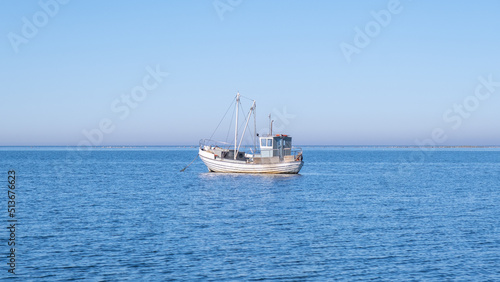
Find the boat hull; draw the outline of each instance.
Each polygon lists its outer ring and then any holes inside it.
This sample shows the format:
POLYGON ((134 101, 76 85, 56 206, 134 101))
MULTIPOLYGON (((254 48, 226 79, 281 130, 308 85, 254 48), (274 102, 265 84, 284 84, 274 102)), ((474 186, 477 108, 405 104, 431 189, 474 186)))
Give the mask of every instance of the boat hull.
POLYGON ((223 159, 214 159, 214 155, 210 153, 200 150, 199 153, 201 159, 205 164, 209 171, 213 172, 228 173, 243 173, 266 174, 298 174, 303 165, 303 161, 283 162, 268 164, 259 164, 247 163, 242 161, 238 161, 223 159))

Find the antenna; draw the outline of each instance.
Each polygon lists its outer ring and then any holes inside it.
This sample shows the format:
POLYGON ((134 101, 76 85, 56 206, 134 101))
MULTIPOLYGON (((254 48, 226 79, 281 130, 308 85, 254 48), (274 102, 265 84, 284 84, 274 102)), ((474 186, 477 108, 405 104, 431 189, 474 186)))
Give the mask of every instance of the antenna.
POLYGON ((271 114, 269 114, 268 118, 269 116, 269 135, 272 135, 272 127, 271 114))

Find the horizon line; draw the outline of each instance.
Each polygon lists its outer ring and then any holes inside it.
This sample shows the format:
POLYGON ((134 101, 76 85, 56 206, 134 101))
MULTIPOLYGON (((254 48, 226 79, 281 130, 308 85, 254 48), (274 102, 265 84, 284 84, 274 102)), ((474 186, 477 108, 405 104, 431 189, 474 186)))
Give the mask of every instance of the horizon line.
MULTIPOLYGON (((361 148, 365 147, 374 148, 500 148, 500 145, 427 145, 423 146, 413 145, 297 145, 297 147, 357 147, 361 148)), ((199 147, 199 145, 99 145, 97 146, 83 146, 89 148, 135 148, 140 147, 144 148, 151 147, 190 147, 192 148, 199 147)), ((76 147, 80 147, 82 146, 70 145, 0 145, 0 148, 13 147, 76 147)))

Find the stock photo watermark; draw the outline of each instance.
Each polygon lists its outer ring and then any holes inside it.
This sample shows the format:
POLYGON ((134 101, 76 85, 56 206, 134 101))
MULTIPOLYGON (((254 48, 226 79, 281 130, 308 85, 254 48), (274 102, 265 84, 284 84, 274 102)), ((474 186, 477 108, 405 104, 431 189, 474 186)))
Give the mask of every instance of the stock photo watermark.
POLYGON ((59 12, 62 6, 67 4, 71 0, 42 0, 38 2, 40 9, 34 13, 31 17, 21 17, 22 25, 19 33, 9 32, 7 36, 12 47, 15 53, 19 53, 21 44, 28 44, 30 40, 36 37, 40 30, 48 24, 51 18, 54 18, 59 12))
POLYGON ((227 12, 231 12, 243 2, 243 0, 214 0, 212 4, 221 22, 222 21, 224 20, 224 16, 227 12))
POLYGON ((445 111, 443 115, 443 120, 447 123, 452 124, 452 129, 457 130, 462 124, 464 119, 470 118, 472 113, 480 107, 481 103, 490 98, 493 93, 495 93, 496 88, 500 88, 500 82, 493 81, 493 77, 491 73, 487 78, 482 77, 482 76, 478 78, 479 82, 475 89, 474 94, 468 96, 459 104, 454 104, 452 110, 451 108, 445 111))
MULTIPOLYGON (((486 77, 480 76, 478 79, 479 82, 474 89, 474 93, 464 98, 461 103, 454 103, 451 108, 446 109, 442 115, 443 122, 449 126, 452 130, 456 131, 462 126, 465 119, 469 119, 472 115, 472 113, 478 110, 480 106, 490 99, 500 86, 500 81, 494 81, 492 73, 486 77)), ((410 174, 415 164, 424 164, 426 157, 430 156, 432 152, 436 150, 436 146, 442 145, 448 138, 447 130, 442 127, 436 127, 431 132, 429 137, 424 139, 415 139, 415 145, 417 145, 419 149, 418 151, 412 153, 409 159, 401 159, 397 171, 392 173, 388 172, 384 174, 385 180, 387 181, 391 178, 396 176, 396 174, 400 177, 410 174)))
MULTIPOLYGON (((112 112, 118 115, 119 120, 125 120, 130 114, 131 110, 135 109, 147 98, 150 93, 158 87, 169 74, 169 73, 161 70, 158 64, 155 69, 154 69, 149 66, 146 67, 147 74, 142 78, 142 84, 134 87, 129 91, 131 93, 123 94, 112 102, 110 106, 112 112)), ((115 122, 110 118, 102 118, 98 124, 99 127, 88 130, 84 129, 82 132, 85 138, 78 143, 79 148, 85 147, 98 146, 102 144, 105 134, 111 134, 116 128, 115 122)))
POLYGON ((274 120, 276 121, 274 129, 278 132, 283 132, 290 123, 290 121, 294 119, 296 115, 288 113, 286 106, 284 106, 281 112, 277 108, 273 109, 273 115, 278 119, 274 120))
POLYGON ((130 92, 122 95, 111 102, 110 107, 110 111, 116 115, 114 119, 107 117, 102 118, 98 123, 97 127, 89 129, 82 129, 83 138, 77 143, 77 147, 67 149, 65 161, 56 166, 53 166, 54 174, 58 182, 62 180, 64 176, 63 167, 68 164, 79 165, 82 161, 84 155, 89 154, 91 146, 98 146, 103 144, 105 137, 115 131, 117 125, 116 120, 124 120, 128 118, 132 110, 139 108, 140 104, 144 102, 151 93, 158 88, 169 75, 169 73, 161 70, 159 64, 154 68, 148 65, 145 69, 146 73, 143 77, 140 84, 131 88, 130 92))
MULTIPOLYGON (((285 133, 285 131, 287 127, 291 122, 291 120, 295 119, 296 115, 288 113, 287 107, 285 106, 284 106, 281 111, 277 108, 273 108, 271 115, 272 119, 272 131, 274 132, 281 133, 285 133)), ((264 134, 264 132, 269 132, 270 128, 268 127, 264 127, 259 130, 260 134, 264 134)))
MULTIPOLYGON (((449 109, 445 110, 442 116, 444 122, 450 125, 452 130, 458 130, 462 125, 464 119, 470 118, 472 113, 479 109, 480 105, 491 97, 492 94, 495 93, 496 89, 500 87, 500 82, 493 81, 493 75, 489 74, 486 78, 482 76, 478 77, 479 82, 475 88, 474 94, 465 97, 461 103, 456 103, 451 107, 449 109)), ((448 137, 445 129, 438 127, 432 130, 430 138, 422 140, 416 139, 415 144, 423 149, 429 150, 430 149, 424 146, 435 146, 444 143, 448 137)))
POLYGON ((341 42, 339 46, 344 57, 348 63, 351 63, 353 55, 360 54, 362 50, 370 45, 373 39, 380 35, 383 29, 387 27, 392 22, 393 16, 400 14, 402 12, 403 8, 399 0, 390 0, 387 4, 386 8, 378 11, 371 11, 370 13, 373 19, 365 24, 363 28, 355 27, 354 30, 355 34, 352 40, 352 43, 341 42))
POLYGON ((7 264, 9 267, 8 272, 11 274, 16 274, 16 264, 19 258, 16 255, 16 224, 18 224, 16 213, 16 209, 19 209, 16 205, 16 191, 16 174, 15 170, 9 170, 7 173, 7 193, 8 191, 7 200, 7 210, 8 214, 7 225, 7 230, 9 231, 9 235, 7 240, 6 245, 8 245, 8 254, 7 256, 8 260, 7 264))

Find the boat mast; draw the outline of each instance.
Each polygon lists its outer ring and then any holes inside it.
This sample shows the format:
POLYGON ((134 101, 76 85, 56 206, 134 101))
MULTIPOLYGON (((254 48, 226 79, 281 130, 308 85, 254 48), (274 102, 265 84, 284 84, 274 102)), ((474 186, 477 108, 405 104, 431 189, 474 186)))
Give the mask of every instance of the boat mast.
POLYGON ((235 133, 234 150, 234 160, 236 160, 237 154, 237 145, 238 127, 238 111, 240 99, 240 95, 238 91, 236 98, 236 112, 235 129, 235 133))
POLYGON ((253 108, 254 122, 254 154, 255 154, 257 149, 256 148, 257 133, 256 130, 256 101, 254 100, 253 108))
POLYGON ((246 119, 246 121, 242 135, 240 139, 240 141, 237 149, 239 152, 239 149, 241 145, 242 141, 244 137, 244 135, 248 126, 248 125, 251 115, 253 112, 255 105, 255 101, 254 101, 246 119))

